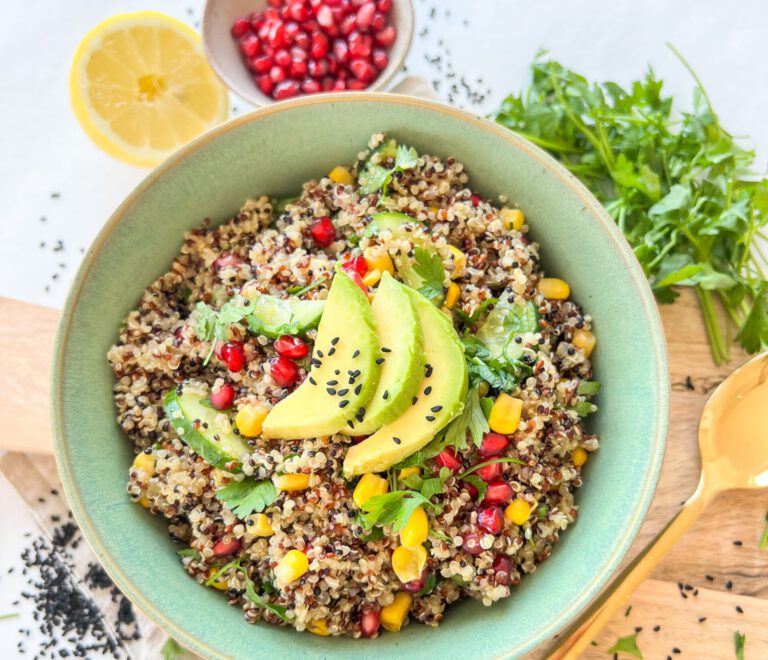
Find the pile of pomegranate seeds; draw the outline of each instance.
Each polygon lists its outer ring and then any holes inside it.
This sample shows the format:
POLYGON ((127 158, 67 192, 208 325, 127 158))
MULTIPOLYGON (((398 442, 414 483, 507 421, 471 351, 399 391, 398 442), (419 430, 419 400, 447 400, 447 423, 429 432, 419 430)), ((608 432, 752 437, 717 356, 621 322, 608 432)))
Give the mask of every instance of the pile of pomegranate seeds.
POLYGON ((389 61, 387 50, 396 40, 396 28, 388 22, 393 0, 268 0, 268 8, 236 20, 231 27, 232 36, 237 40, 246 65, 252 73, 256 84, 262 92, 277 100, 325 91, 363 90, 377 78, 389 61))

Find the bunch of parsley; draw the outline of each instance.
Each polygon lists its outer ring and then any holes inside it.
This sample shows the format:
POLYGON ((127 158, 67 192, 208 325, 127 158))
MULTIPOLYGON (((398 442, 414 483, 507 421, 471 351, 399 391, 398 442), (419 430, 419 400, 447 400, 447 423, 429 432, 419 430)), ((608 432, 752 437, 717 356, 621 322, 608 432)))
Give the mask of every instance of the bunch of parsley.
POLYGON ((728 361, 730 344, 735 338, 749 354, 768 348, 768 260, 754 239, 768 239, 768 177, 753 175, 755 152, 742 148, 722 126, 697 75, 673 48, 696 82, 692 111, 672 114, 672 99, 662 95, 662 81, 651 71, 626 89, 613 82, 593 83, 555 61, 542 59, 541 52, 532 65, 532 83, 522 94, 507 97, 493 119, 552 153, 596 195, 625 235, 651 283, 658 302, 671 303, 676 297, 675 286, 693 286, 700 302, 715 363, 728 361), (728 316, 722 324, 715 311, 719 303, 728 316))

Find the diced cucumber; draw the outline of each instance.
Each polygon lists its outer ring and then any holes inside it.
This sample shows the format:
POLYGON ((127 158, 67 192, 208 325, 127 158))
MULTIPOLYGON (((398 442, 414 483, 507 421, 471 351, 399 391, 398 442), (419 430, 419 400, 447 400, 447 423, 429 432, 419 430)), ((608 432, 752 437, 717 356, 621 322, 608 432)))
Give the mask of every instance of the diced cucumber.
POLYGON ((363 237, 377 236, 384 230, 390 230, 393 234, 397 234, 403 225, 408 224, 419 226, 424 224, 414 217, 402 213, 394 212, 383 212, 373 216, 370 222, 363 231, 363 237))
POLYGON ((282 335, 294 335, 301 334, 312 328, 317 327, 325 306, 325 300, 302 300, 296 297, 282 298, 258 293, 251 301, 251 311, 247 318, 249 331, 253 334, 276 338, 282 335))
POLYGON ((233 432, 229 426, 224 426, 216 419, 222 412, 210 407, 207 391, 194 383, 182 385, 182 395, 175 389, 166 394, 164 402, 166 417, 182 441, 186 444, 206 462, 218 468, 231 472, 240 471, 242 454, 250 453, 251 449, 243 438, 233 432))
POLYGON ((508 302, 509 293, 506 292, 477 331, 477 338, 482 341, 494 357, 498 358, 505 354, 511 358, 519 358, 523 351, 523 344, 514 342, 514 335, 539 332, 538 314, 536 308, 530 300, 522 305, 508 302))

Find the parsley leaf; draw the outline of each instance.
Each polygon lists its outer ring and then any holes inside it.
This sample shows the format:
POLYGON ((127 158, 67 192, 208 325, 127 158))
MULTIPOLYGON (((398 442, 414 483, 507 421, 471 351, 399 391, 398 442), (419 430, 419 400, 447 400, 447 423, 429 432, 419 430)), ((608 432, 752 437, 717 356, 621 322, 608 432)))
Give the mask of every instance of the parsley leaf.
POLYGON ((402 144, 397 147, 395 158, 395 170, 402 171, 413 168, 416 166, 418 159, 418 155, 415 149, 411 147, 409 148, 402 144))
POLYGON ((585 417, 597 410, 597 406, 589 401, 585 401, 576 404, 569 409, 573 410, 580 417, 585 417))
POLYGON ((619 653, 621 652, 626 653, 640 660, 643 660, 643 656, 637 644, 637 632, 635 634, 623 637, 617 640, 617 641, 608 651, 608 653, 619 653))
POLYGON ((526 462, 516 458, 506 457, 491 459, 477 464, 463 472, 455 478, 459 481, 466 481, 468 476, 485 466, 495 463, 510 463, 520 465, 527 465, 526 462))
POLYGON ((582 381, 579 385, 577 389, 577 394, 582 395, 588 396, 597 394, 601 388, 601 384, 596 381, 582 381))
POLYGON ((161 656, 163 660, 177 660, 185 653, 185 649, 178 644, 173 638, 169 637, 160 649, 161 656))
POLYGON ((471 315, 466 314, 463 310, 456 308, 452 309, 466 327, 470 327, 476 323, 481 315, 489 305, 493 305, 499 302, 499 298, 490 297, 481 302, 471 315))
POLYGON ((386 197, 388 192, 388 187, 392 179, 392 175, 396 172, 411 169, 416 166, 418 159, 418 154, 415 149, 406 147, 403 145, 398 145, 395 154, 394 165, 390 170, 378 164, 369 164, 365 169, 358 177, 359 191, 364 195, 372 194, 381 190, 382 197, 386 197))
POLYGON ((229 301, 223 304, 221 308, 217 311, 210 306, 202 302, 196 303, 196 323, 195 330, 198 337, 202 340, 211 342, 210 349, 204 361, 204 366, 208 363, 214 351, 216 341, 227 341, 229 337, 229 326, 238 323, 247 317, 251 311, 247 306, 243 305, 244 299, 240 296, 236 296, 229 301))
POLYGON ((461 338, 464 347, 470 385, 476 385, 481 380, 486 381, 492 388, 507 392, 514 390, 522 379, 532 373, 532 368, 523 360, 523 356, 514 358, 505 353, 497 357, 493 356, 486 345, 477 336, 466 335, 461 338))
POLYGON ((244 518, 254 512, 261 512, 275 501, 278 493, 276 488, 270 479, 256 480, 248 478, 239 481, 235 481, 217 490, 215 494, 216 498, 223 502, 238 518, 244 518))
POLYGON ((476 500, 478 503, 482 501, 486 492, 488 484, 482 479, 476 475, 470 474, 466 474, 462 480, 471 485, 475 487, 477 491, 477 495, 476 500))
POLYGON ((468 391, 464 407, 460 415, 447 426, 443 435, 443 447, 451 446, 463 451, 467 449, 467 432, 471 436, 474 443, 479 447, 484 434, 490 430, 485 414, 481 405, 479 393, 479 384, 475 384, 468 391))
POLYGON ((417 597, 421 597, 430 593, 436 586, 437 582, 436 576, 432 573, 428 573, 426 577, 424 585, 420 592, 417 595, 417 597))
POLYGON ((364 512, 362 519, 362 524, 366 530, 370 530, 376 525, 393 525, 393 531, 397 532, 404 527, 414 510, 420 506, 436 508, 434 504, 420 493, 413 491, 396 491, 371 497, 361 507, 364 512))
POLYGON ((418 246, 414 248, 414 259, 413 270, 420 277, 422 281, 418 289, 421 294, 432 302, 439 305, 442 301, 444 295, 443 284, 445 277, 445 273, 442 261, 439 255, 431 253, 425 249, 418 246))
POLYGON ((219 580, 220 577, 229 570, 233 569, 241 574, 245 582, 246 587, 245 592, 246 597, 257 606, 270 611, 277 615, 280 619, 287 622, 288 618, 286 614, 287 608, 283 606, 270 603, 262 598, 255 590, 255 584, 248 574, 246 568, 241 565, 242 558, 238 558, 224 565, 206 580, 205 585, 210 586, 219 580))
POLYGON ((191 548, 185 548, 180 550, 176 553, 179 557, 183 558, 187 557, 191 557, 197 561, 201 561, 202 557, 199 551, 195 549, 191 548))
POLYGON ((746 638, 746 635, 735 630, 734 635, 734 650, 737 660, 744 660, 744 650, 746 638))

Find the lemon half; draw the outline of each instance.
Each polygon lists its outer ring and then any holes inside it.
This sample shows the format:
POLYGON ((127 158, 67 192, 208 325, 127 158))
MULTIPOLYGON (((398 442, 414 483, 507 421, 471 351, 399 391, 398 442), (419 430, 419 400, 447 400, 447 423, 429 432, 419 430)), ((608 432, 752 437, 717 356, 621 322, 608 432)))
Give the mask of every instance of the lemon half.
POLYGON ((182 145, 226 119, 228 111, 227 91, 205 60, 198 33, 179 21, 158 12, 144 11, 113 16, 92 29, 79 45, 70 71, 70 94, 74 113, 88 136, 106 153, 134 165, 154 166, 182 145))

